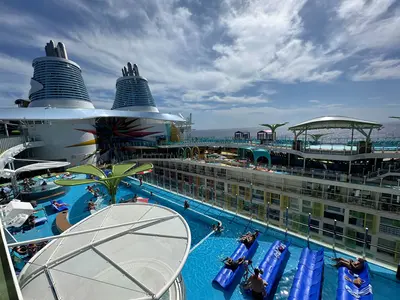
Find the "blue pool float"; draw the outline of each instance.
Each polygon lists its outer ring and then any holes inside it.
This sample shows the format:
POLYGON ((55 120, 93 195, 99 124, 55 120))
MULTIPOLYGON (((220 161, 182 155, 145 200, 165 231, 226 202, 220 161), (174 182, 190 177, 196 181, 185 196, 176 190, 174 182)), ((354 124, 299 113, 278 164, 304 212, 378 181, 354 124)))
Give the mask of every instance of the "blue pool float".
MULTIPOLYGON (((283 243, 277 239, 272 245, 260 263, 258 269, 262 270, 263 274, 260 274, 260 277, 269 284, 265 288, 266 295, 264 299, 269 299, 273 297, 274 292, 276 289, 280 279, 283 273, 290 255, 289 248, 290 242, 283 243), (282 244, 285 248, 281 253, 278 249, 282 244)), ((251 292, 249 289, 247 292, 251 292)))
POLYGON ((338 270, 338 277, 337 300, 372 300, 373 298, 372 288, 369 274, 367 261, 364 264, 364 268, 359 274, 355 274, 351 272, 345 267, 340 267, 338 270), (358 276, 362 281, 361 287, 358 287, 353 283, 345 279, 346 276, 350 278, 350 280, 355 280, 358 276))
MULTIPOLYGON (((233 272, 232 269, 226 267, 222 267, 220 271, 214 279, 213 282, 218 284, 225 289, 229 287, 235 278, 237 278, 244 273, 244 267, 242 263, 233 272)), ((239 245, 230 257, 234 260, 237 260, 242 257, 245 257, 245 259, 250 259, 254 254, 258 246, 258 241, 259 235, 248 249, 242 242, 239 245)))
MULTIPOLYGON (((64 205, 63 205, 59 207, 58 207, 52 203, 54 201, 51 201, 51 204, 54 209, 59 212, 61 212, 67 210, 68 210, 68 206, 64 205)), ((60 200, 55 201, 60 204, 63 203, 63 202, 64 201, 60 200)))
POLYGON ((308 249, 310 248, 304 248, 301 254, 301 256, 298 264, 298 268, 293 281, 288 300, 300 300, 304 299, 313 300, 317 300, 321 299, 322 294, 322 290, 324 267, 324 251, 322 247, 319 251, 308 249))

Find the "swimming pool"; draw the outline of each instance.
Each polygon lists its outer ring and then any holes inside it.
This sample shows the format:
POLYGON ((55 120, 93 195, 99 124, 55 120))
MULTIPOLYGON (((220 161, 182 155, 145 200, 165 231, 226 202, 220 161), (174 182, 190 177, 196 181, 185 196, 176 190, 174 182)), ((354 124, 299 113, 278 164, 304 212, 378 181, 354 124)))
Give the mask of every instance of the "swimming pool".
MULTIPOLYGON (((182 272, 185 282, 188 299, 244 299, 239 286, 233 286, 230 290, 222 291, 214 287, 211 282, 222 266, 220 259, 231 255, 237 246, 237 237, 245 232, 259 229, 262 234, 259 240, 259 246, 253 258, 256 267, 269 248, 276 239, 284 239, 285 235, 281 232, 230 213, 153 186, 148 184, 139 187, 135 180, 129 180, 132 184, 130 189, 122 185, 118 190, 117 199, 131 197, 135 194, 142 197, 150 198, 150 202, 157 202, 178 211, 188 222, 192 235, 192 250, 182 272), (196 213, 196 211, 221 221, 225 229, 222 234, 218 235, 213 234, 206 238, 209 234, 213 220, 196 213), (190 200, 191 210, 183 210, 183 204, 185 200, 190 200), (152 191, 153 196, 149 197, 152 191), (199 245, 193 249, 196 244, 199 245)), ((400 292, 400 284, 396 283, 394 272, 369 263, 371 271, 371 278, 374 291, 374 299, 381 300, 392 299, 395 294, 400 292)), ((275 299, 286 299, 290 290, 302 249, 306 246, 306 241, 295 237, 289 236, 292 242, 290 249, 291 254, 275 295, 275 299)), ((59 198, 70 205, 69 218, 70 222, 74 224, 89 215, 87 208, 87 203, 92 197, 86 190, 86 185, 71 187, 67 195, 59 198)), ((25 240, 58 234, 54 223, 56 214, 51 208, 51 201, 39 204, 48 214, 49 221, 47 226, 43 225, 24 233, 16 234, 17 240, 25 240)), ((335 299, 337 283, 337 270, 330 265, 329 258, 336 255, 329 249, 325 249, 325 268, 324 272, 325 278, 323 289, 323 299, 335 299)), ((311 243, 310 247, 317 250, 319 246, 311 243)), ((336 256, 346 256, 337 252, 336 256)))
MULTIPOLYGON (((217 235, 212 235, 194 250, 190 254, 183 270, 183 276, 186 286, 188 299, 243 299, 244 297, 238 285, 225 292, 214 287, 211 282, 222 266, 220 259, 231 255, 237 246, 237 237, 245 232, 258 229, 262 234, 259 240, 259 246, 253 258, 254 265, 257 266, 272 244, 277 239, 285 240, 285 234, 270 227, 268 228, 262 225, 210 206, 191 200, 191 208, 222 221, 224 228, 223 234, 217 235)), ((393 295, 400 292, 400 284, 396 281, 394 272, 370 263, 371 283, 373 287, 375 300, 385 300, 393 299, 393 295)), ((292 242, 290 249, 291 254, 280 282, 274 299, 287 299, 297 267, 302 249, 308 245, 306 241, 293 236, 287 235, 292 242)), ((325 249, 325 261, 323 293, 322 299, 335 299, 337 286, 337 270, 330 263, 330 257, 339 256, 348 257, 338 252, 334 252, 330 249, 325 249)), ((135 192, 142 196, 148 196, 150 192, 175 202, 182 206, 184 201, 189 198, 145 184, 141 190, 137 185, 132 185, 135 192)), ((319 245, 310 243, 311 249, 320 249, 319 245)))

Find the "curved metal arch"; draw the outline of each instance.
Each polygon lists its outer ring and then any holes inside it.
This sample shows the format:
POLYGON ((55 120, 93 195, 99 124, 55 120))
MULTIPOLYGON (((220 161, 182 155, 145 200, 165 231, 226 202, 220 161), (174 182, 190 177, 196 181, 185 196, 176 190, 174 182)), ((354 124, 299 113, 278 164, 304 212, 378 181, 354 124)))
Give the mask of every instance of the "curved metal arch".
POLYGON ((200 148, 197 146, 195 146, 191 148, 191 157, 192 159, 195 153, 195 150, 197 150, 197 154, 199 157, 200 153, 200 148))

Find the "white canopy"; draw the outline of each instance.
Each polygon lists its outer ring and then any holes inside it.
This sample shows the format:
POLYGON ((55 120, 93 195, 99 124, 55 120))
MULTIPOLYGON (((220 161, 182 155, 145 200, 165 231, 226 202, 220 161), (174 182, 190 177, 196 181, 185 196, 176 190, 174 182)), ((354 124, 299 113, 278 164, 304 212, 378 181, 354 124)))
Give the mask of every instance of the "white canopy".
POLYGON ((176 212, 166 207, 141 203, 129 203, 109 206, 90 216, 61 234, 66 236, 53 241, 34 256, 20 274, 20 283, 24 299, 40 299, 44 300, 63 299, 94 299, 98 300, 141 299, 159 299, 168 289, 179 275, 187 258, 190 249, 191 239, 190 229, 184 219, 176 212))
POLYGON ((16 175, 23 172, 40 170, 65 167, 71 164, 69 163, 71 162, 61 162, 55 161, 57 162, 44 162, 36 163, 24 166, 15 170, 6 169, 0 170, 0 177, 9 178, 10 178, 14 175, 16 175))

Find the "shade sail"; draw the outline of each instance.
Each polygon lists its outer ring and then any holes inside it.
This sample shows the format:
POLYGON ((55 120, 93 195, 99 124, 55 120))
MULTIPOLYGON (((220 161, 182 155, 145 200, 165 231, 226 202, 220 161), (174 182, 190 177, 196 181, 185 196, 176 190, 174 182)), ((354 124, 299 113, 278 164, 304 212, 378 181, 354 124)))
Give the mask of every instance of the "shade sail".
POLYGON ((55 240, 45 247, 34 257, 30 261, 20 274, 20 283, 24 299, 94 299, 98 300, 141 299, 159 299, 168 289, 180 273, 189 253, 191 238, 189 227, 183 218, 176 212, 166 207, 141 203, 128 203, 109 206, 90 216, 61 234, 61 236, 72 233, 76 233, 93 229, 93 231, 70 236, 55 240), (127 225, 128 222, 140 222, 127 225), (98 228, 108 228, 102 230, 98 228))
POLYGON ((292 131, 295 130, 307 130, 330 129, 335 129, 333 128, 342 129, 350 129, 355 126, 362 129, 379 129, 383 126, 378 123, 354 118, 339 116, 328 116, 324 117, 321 117, 310 120, 296 125, 288 128, 292 131))
POLYGON ((70 162, 42 162, 40 163, 36 163, 28 165, 25 166, 17 169, 16 171, 17 175, 19 173, 30 171, 33 171, 47 169, 60 168, 65 167, 70 165, 70 162))
POLYGON ((0 170, 0 177, 6 178, 10 178, 14 175, 24 172, 40 170, 48 169, 65 167, 71 164, 68 162, 42 162, 40 163, 36 163, 24 166, 15 170, 6 169, 0 170))

